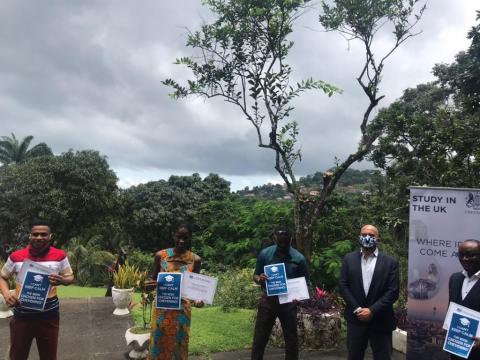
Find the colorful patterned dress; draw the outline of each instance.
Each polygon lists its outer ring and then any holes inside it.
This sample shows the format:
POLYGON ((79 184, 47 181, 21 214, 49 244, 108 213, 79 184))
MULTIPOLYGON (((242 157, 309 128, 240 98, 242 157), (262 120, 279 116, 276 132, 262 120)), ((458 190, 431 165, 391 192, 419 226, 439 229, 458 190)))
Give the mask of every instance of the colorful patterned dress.
MULTIPOLYGON (((191 305, 190 301, 182 299, 182 310, 153 309, 151 323, 150 345, 148 359, 151 360, 182 360, 188 358, 188 351, 189 333, 191 318, 191 305)), ((160 272, 178 272, 193 271, 194 262, 196 255, 190 251, 186 251, 180 255, 175 254, 173 248, 160 250, 160 272)))

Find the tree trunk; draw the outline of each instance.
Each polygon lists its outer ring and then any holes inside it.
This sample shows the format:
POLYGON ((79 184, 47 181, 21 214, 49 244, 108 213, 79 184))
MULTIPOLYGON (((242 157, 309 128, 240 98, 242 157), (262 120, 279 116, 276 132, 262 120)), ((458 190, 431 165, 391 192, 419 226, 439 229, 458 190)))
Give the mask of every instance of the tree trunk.
POLYGON ((313 233, 313 225, 316 219, 312 219, 313 203, 308 197, 301 194, 298 194, 295 198, 294 215, 295 233, 294 244, 297 250, 301 252, 306 258, 309 263, 310 261, 312 253, 313 233))

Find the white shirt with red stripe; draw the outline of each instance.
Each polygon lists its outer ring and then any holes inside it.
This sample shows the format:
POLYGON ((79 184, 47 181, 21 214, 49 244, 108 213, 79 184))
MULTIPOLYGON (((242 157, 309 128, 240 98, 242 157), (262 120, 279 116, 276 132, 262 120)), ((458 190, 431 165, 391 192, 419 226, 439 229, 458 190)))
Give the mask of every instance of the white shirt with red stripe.
MULTIPOLYGON (((63 275, 69 275, 73 273, 68 260, 67 255, 64 251, 51 246, 48 251, 44 256, 37 257, 32 255, 29 250, 30 246, 27 247, 14 252, 9 256, 0 273, 3 278, 7 279, 14 274, 18 274, 25 260, 30 260, 50 268, 56 273, 63 275)), ((15 315, 20 317, 41 316, 45 316, 49 313, 58 313, 59 304, 56 294, 56 287, 52 286, 46 302, 44 311, 40 312, 35 310, 25 309, 20 306, 16 307, 14 310, 15 315)), ((20 290, 20 286, 17 282, 17 296, 20 290)))

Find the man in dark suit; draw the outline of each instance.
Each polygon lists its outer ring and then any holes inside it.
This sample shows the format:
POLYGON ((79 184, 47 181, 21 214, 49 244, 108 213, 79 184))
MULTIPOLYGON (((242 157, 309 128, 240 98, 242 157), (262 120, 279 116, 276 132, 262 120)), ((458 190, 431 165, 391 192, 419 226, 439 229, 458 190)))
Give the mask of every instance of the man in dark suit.
MULTIPOLYGON (((449 300, 474 310, 480 312, 480 281, 478 281, 480 277, 480 240, 469 239, 464 241, 459 245, 458 252, 458 258, 464 270, 451 275, 449 282, 449 300)), ((480 338, 476 338, 474 346, 468 358, 470 360, 480 360, 480 338)), ((462 359, 462 358, 452 355, 451 356, 452 359, 462 359)))
POLYGON ((359 240, 361 248, 346 255, 343 261, 339 285, 341 294, 346 303, 344 316, 347 322, 347 338, 348 360, 362 360, 369 341, 371 346, 374 360, 390 360, 392 351, 392 331, 396 326, 394 318, 393 304, 399 297, 399 268, 396 260, 378 251, 377 244, 379 240, 377 227, 371 225, 364 225, 361 230, 359 240))

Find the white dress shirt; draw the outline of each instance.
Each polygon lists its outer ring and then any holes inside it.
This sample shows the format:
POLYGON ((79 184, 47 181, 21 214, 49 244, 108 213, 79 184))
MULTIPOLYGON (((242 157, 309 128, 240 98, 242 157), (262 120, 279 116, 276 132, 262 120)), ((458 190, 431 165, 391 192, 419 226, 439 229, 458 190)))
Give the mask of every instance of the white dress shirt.
POLYGON ((372 281, 373 275, 375 268, 379 251, 377 247, 374 252, 369 256, 365 260, 365 258, 362 250, 361 263, 362 277, 365 296, 367 296, 372 281))
POLYGON ((480 271, 474 274, 470 277, 469 277, 467 272, 465 270, 461 272, 465 277, 462 287, 462 300, 464 300, 467 295, 479 279, 480 277, 480 271))

